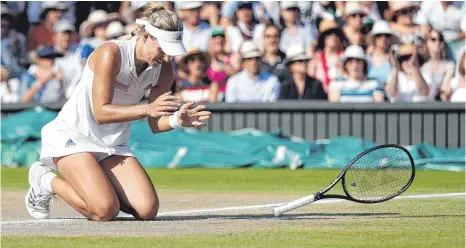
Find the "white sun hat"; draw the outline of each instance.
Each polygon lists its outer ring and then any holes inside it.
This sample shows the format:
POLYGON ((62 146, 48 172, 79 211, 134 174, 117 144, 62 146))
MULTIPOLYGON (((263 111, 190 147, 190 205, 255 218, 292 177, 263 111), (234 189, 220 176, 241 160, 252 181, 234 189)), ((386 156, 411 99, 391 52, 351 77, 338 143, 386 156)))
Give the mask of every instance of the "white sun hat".
POLYGON ((345 64, 348 59, 353 58, 364 60, 366 63, 366 64, 368 63, 364 50, 361 46, 355 45, 351 45, 345 50, 344 55, 342 59, 343 65, 345 64))
POLYGON ((366 15, 366 13, 363 7, 357 2, 347 2, 345 8, 345 16, 347 17, 354 14, 362 14, 366 15))
POLYGON ((106 37, 109 39, 117 38, 126 34, 124 26, 118 21, 114 21, 109 24, 106 29, 106 37))
POLYGON ((384 20, 379 20, 374 23, 374 24, 371 31, 368 34, 368 39, 369 43, 373 44, 374 42, 375 35, 382 34, 386 34, 391 35, 394 40, 393 39, 393 43, 398 43, 398 36, 394 33, 391 30, 389 22, 384 20))
POLYGON ((157 28, 153 26, 146 20, 140 19, 136 19, 136 23, 140 25, 144 25, 146 31, 152 36, 156 38, 160 46, 164 53, 170 56, 177 56, 186 54, 187 52, 182 42, 183 38, 183 31, 168 31, 157 28))
POLYGON ((182 2, 178 2, 177 7, 177 9, 182 10, 197 9, 202 7, 203 3, 202 1, 184 1, 182 2))
POLYGON ((240 54, 243 59, 253 58, 257 57, 261 57, 262 55, 255 43, 252 41, 247 40, 242 43, 240 49, 240 54))
POLYGON ((57 22, 53 27, 53 31, 56 32, 65 32, 69 31, 71 32, 75 32, 75 28, 69 21, 65 19, 62 19, 58 21, 57 22))
POLYGON ((288 49, 286 53, 286 58, 287 62, 286 63, 288 64, 295 61, 309 60, 312 58, 308 56, 307 57, 305 50, 304 44, 300 43, 295 43, 297 44, 292 44, 288 49))
POLYGON ((299 8, 298 2, 294 1, 282 1, 280 5, 280 8, 284 10, 285 9, 295 8, 299 8))

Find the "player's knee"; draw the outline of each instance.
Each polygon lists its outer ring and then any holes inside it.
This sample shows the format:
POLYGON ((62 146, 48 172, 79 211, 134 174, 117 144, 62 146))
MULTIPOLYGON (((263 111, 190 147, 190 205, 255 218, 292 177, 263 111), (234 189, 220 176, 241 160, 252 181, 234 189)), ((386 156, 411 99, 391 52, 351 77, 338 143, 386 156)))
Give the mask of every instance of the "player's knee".
POLYGON ((107 221, 111 220, 116 217, 119 213, 120 209, 120 205, 118 201, 106 201, 108 202, 103 202, 95 205, 90 208, 92 208, 92 212, 91 219, 97 221, 107 221))
POLYGON ((138 216, 137 217, 138 219, 143 220, 151 220, 155 218, 158 212, 159 206, 158 201, 154 200, 154 201, 147 202, 138 206, 137 206, 135 210, 138 216))

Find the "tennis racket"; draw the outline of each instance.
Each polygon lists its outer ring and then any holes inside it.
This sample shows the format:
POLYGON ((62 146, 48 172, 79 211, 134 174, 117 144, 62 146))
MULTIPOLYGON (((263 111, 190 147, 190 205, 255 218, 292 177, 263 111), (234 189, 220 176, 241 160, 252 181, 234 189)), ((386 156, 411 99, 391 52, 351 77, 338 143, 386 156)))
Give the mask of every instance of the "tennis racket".
POLYGON ((408 189, 415 177, 415 171, 414 162, 409 152, 401 146, 397 145, 380 145, 367 150, 361 153, 349 163, 339 175, 328 187, 313 195, 306 196, 273 209, 275 216, 279 216, 284 213, 322 199, 333 198, 344 199, 360 203, 377 203, 389 200, 399 195, 408 189), (344 191, 345 195, 325 194, 337 184, 340 180, 344 191))

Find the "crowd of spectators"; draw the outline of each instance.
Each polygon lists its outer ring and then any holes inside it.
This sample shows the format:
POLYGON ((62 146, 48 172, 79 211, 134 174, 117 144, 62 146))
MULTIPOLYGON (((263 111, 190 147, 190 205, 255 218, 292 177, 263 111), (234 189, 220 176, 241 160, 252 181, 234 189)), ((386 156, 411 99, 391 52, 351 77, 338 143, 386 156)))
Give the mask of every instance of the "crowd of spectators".
MULTIPOLYGON (((373 102, 466 101, 465 70, 465 42, 466 20, 464 3, 460 1, 400 1, 386 2, 364 1, 355 2, 325 1, 294 2, 290 1, 239 2, 235 1, 217 2, 177 2, 164 2, 165 8, 176 12, 184 22, 183 41, 189 53, 172 61, 177 75, 172 89, 183 101, 206 102, 271 102, 287 99, 309 99, 336 102, 373 102)), ((141 17, 146 1, 105 2, 69 1, 17 2, 1 1, 1 77, 0 94, 2 103, 51 102, 64 102, 70 97, 79 81, 88 57, 102 43, 131 33, 138 27, 134 19, 141 17)))

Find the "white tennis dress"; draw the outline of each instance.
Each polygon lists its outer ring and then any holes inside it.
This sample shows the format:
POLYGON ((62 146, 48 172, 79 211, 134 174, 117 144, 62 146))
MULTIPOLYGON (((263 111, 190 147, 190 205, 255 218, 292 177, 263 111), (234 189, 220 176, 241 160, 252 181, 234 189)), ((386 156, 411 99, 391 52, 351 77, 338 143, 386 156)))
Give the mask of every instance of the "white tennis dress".
MULTIPOLYGON (((40 159, 44 164, 56 170, 57 168, 53 161, 53 157, 60 157, 77 153, 86 152, 90 152, 100 161, 112 155, 134 156, 131 150, 128 146, 128 142, 130 134, 130 122, 115 123, 99 125, 96 121, 94 114, 92 102, 92 88, 94 81, 94 72, 90 69, 87 61, 81 79, 71 97, 66 103, 55 119, 43 127, 41 132, 42 140, 42 147, 40 159)), ((121 67, 115 83, 112 104, 121 106, 136 105, 143 97, 146 90, 156 85, 160 75, 161 65, 154 67, 148 67, 144 72, 137 76, 134 58, 134 53, 136 45, 137 37, 134 37, 130 40, 115 40, 109 41, 117 44, 120 50, 121 56, 121 67)))

